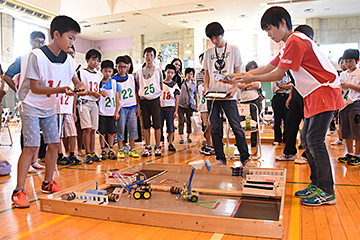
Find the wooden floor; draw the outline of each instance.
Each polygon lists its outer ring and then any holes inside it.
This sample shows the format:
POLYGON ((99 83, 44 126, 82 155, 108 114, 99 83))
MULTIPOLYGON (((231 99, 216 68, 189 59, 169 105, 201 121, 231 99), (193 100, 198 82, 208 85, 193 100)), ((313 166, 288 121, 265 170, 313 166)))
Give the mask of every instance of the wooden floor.
MULTIPOLYGON (((12 132, 14 143, 12 147, 1 145, 0 150, 1 159, 7 159, 13 166, 11 175, 0 177, 0 214, 1 224, 0 239, 141 239, 168 240, 183 239, 211 240, 220 239, 224 240, 237 239, 260 239, 260 238, 225 235, 221 233, 209 233, 163 228, 107 221, 41 212, 39 208, 39 197, 43 196, 40 190, 41 182, 44 176, 44 171, 40 171, 36 174, 29 174, 26 183, 26 187, 32 207, 25 209, 16 209, 12 207, 10 196, 16 185, 17 160, 21 152, 19 144, 19 132, 12 132)), ((261 167, 268 167, 287 168, 287 177, 284 222, 285 229, 283 239, 295 240, 300 239, 307 240, 311 239, 338 240, 349 239, 360 240, 360 166, 356 167, 338 163, 336 159, 345 153, 345 146, 331 146, 330 142, 336 139, 333 135, 326 138, 334 174, 337 203, 333 206, 307 207, 301 205, 299 199, 294 197, 294 192, 306 186, 309 181, 309 165, 296 165, 292 161, 282 162, 275 161, 274 157, 282 152, 283 146, 275 147, 268 143, 262 145, 261 167)), ((59 167, 56 171, 54 176, 59 186, 66 188, 82 183, 103 175, 109 169, 119 169, 126 168, 126 164, 134 165, 141 162, 152 161, 163 163, 181 163, 193 159, 209 159, 213 161, 214 157, 205 157, 199 154, 199 147, 203 137, 193 137, 193 143, 183 145, 175 144, 178 152, 170 153, 165 149, 162 157, 141 158, 136 161, 127 159, 123 162, 112 160, 108 160, 90 165, 84 165, 68 167, 59 167)), ((3 134, 1 141, 3 145, 6 141, 6 134, 3 134)), ((141 153, 142 148, 138 143, 135 148, 141 153)), ((98 154, 101 150, 97 146, 98 154)))

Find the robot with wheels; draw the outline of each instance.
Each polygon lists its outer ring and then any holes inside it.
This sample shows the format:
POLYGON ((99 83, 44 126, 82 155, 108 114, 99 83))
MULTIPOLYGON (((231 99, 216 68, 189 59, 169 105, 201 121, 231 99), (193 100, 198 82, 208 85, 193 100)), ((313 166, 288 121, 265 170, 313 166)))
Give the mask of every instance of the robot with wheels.
POLYGON ((199 197, 199 193, 191 189, 191 185, 195 172, 195 170, 200 169, 205 165, 206 165, 207 170, 210 171, 212 170, 212 167, 209 161, 210 160, 197 160, 199 161, 195 161, 189 162, 189 165, 193 167, 189 179, 184 185, 182 189, 178 187, 171 187, 170 191, 172 194, 176 194, 176 198, 178 201, 181 197, 182 198, 186 199, 191 202, 197 202, 199 197))
POLYGON ((133 197, 137 200, 142 199, 140 198, 146 199, 150 199, 151 195, 151 191, 152 191, 150 184, 146 182, 142 182, 144 183, 138 183, 133 194, 133 197))

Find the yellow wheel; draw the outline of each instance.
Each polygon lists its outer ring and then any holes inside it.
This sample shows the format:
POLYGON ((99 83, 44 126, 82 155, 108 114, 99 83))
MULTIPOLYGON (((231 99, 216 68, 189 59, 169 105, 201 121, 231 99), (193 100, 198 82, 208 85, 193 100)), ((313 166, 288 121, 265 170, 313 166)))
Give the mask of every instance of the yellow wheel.
POLYGON ((138 200, 139 199, 142 197, 141 193, 137 191, 135 191, 133 195, 134 198, 138 200))
POLYGON ((144 192, 143 196, 145 200, 146 199, 149 199, 151 197, 151 193, 149 192, 144 192))

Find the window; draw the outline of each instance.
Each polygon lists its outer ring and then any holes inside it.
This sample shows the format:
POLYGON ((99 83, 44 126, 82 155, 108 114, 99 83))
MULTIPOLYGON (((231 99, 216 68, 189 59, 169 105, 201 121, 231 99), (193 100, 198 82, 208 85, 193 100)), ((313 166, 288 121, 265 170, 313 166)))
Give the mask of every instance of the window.
POLYGON ((40 31, 44 33, 45 35, 45 43, 49 42, 48 34, 48 30, 47 28, 24 21, 15 18, 14 21, 14 59, 27 53, 31 51, 30 40, 30 34, 34 31, 40 31))

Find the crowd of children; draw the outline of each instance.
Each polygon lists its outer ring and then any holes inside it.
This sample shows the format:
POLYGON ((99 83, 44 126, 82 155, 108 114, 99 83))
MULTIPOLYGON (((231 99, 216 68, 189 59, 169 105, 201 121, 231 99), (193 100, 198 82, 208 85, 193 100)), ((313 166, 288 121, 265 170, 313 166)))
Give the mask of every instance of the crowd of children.
MULTIPOLYGON (((180 59, 175 59, 162 70, 154 65, 156 50, 150 46, 143 50, 144 66, 133 74, 129 69, 133 67, 130 56, 120 56, 116 58, 115 63, 111 60, 100 61, 102 56, 98 50, 90 49, 85 56, 87 68, 78 68, 73 59, 75 51, 73 43, 80 32, 80 27, 77 22, 67 16, 58 16, 52 21, 50 29, 51 43, 43 46, 44 36, 37 36, 39 44, 26 56, 19 58, 21 62, 21 77, 18 82, 18 86, 8 79, 8 83, 17 93, 20 104, 19 110, 21 115, 24 146, 18 165, 17 185, 11 197, 16 207, 30 206, 25 189, 25 179, 31 163, 33 167, 37 166, 35 161, 40 144, 40 126, 47 146, 45 161, 45 176, 41 188, 43 193, 52 193, 62 190, 53 179, 55 165, 75 165, 83 163, 75 157, 75 145, 76 137, 81 134, 85 149, 84 164, 89 164, 108 159, 124 159, 127 152, 131 158, 140 158, 135 148, 135 142, 139 137, 138 117, 142 117, 145 145, 142 157, 152 156, 151 137, 151 128, 153 128, 155 142, 154 156, 162 156, 163 128, 166 121, 167 145, 168 151, 177 151, 173 143, 175 130, 174 119, 178 118, 179 144, 191 143, 192 126, 190 118, 194 112, 200 112, 206 144, 199 152, 208 155, 216 155, 217 165, 224 166, 227 162, 223 147, 222 136, 223 114, 225 114, 234 133, 242 165, 252 167, 244 133, 241 127, 235 94, 239 88, 244 92, 243 102, 253 102, 257 105, 257 91, 262 81, 267 82, 279 81, 274 86, 274 105, 278 104, 276 98, 281 98, 281 105, 285 105, 288 91, 293 85, 304 99, 304 126, 301 134, 301 138, 311 170, 310 183, 306 189, 296 192, 295 196, 301 198, 301 204, 313 206, 325 204, 334 204, 336 200, 330 162, 324 141, 326 132, 335 110, 340 110, 341 136, 345 141, 348 153, 338 161, 352 165, 360 165, 360 126, 353 121, 356 114, 360 112, 360 71, 357 67, 359 59, 359 50, 350 49, 345 51, 343 58, 347 70, 341 74, 339 83, 335 69, 310 38, 301 32, 293 32, 290 15, 282 7, 272 7, 267 10, 261 20, 261 26, 275 42, 284 41, 285 45, 277 57, 267 65, 259 68, 251 67, 247 73, 240 73, 241 60, 239 48, 224 41, 224 29, 219 23, 213 22, 206 26, 206 34, 214 46, 206 50, 199 58, 204 61, 203 68, 195 79, 204 81, 198 84, 194 81, 195 73, 194 68, 186 68, 182 77, 182 63, 180 59), (204 97, 210 91, 226 93, 226 99, 204 97), (95 146, 96 134, 98 132, 101 150, 100 157, 96 154, 95 146), (245 97, 245 93, 250 89, 255 97, 245 97), (130 149, 126 151, 125 142, 128 137, 130 149), (63 143, 67 157, 63 154, 60 138, 63 143), (118 153, 113 150, 115 141, 118 145, 118 153), (184 123, 186 123, 186 138, 184 138, 184 123), (289 77, 281 81, 286 72, 289 77), (344 93, 342 101, 340 83, 344 93), (80 124, 80 129, 76 127, 77 120, 80 124), (355 139, 355 152, 352 146, 355 139)), ((275 142, 283 142, 280 131, 275 136, 275 142)), ((78 151, 81 156, 82 141, 78 142, 78 151)), ((253 135, 251 143, 255 145, 258 140, 253 135)), ((285 119, 285 110, 280 110, 285 119)), ((10 79, 16 74, 9 73, 10 79)))

